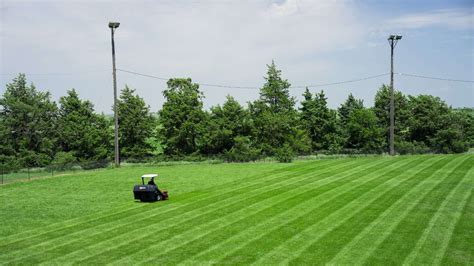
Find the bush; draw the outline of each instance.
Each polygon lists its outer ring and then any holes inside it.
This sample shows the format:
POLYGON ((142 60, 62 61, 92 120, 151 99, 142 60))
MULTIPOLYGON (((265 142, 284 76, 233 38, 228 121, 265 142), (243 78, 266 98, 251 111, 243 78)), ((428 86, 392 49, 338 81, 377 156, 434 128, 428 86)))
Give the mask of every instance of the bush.
POLYGON ((287 144, 286 144, 282 147, 276 150, 276 156, 277 160, 281 163, 291 163, 294 157, 294 153, 291 147, 287 144))
POLYGON ((460 153, 468 151, 469 147, 469 142, 465 140, 462 130, 454 126, 452 126, 438 131, 433 138, 430 139, 431 144, 435 151, 439 153, 460 153))
POLYGON ((92 169, 105 168, 109 166, 109 160, 103 159, 105 160, 94 161, 84 162, 79 165, 76 165, 76 167, 78 167, 81 169, 88 170, 92 169))
POLYGON ((51 157, 46 154, 28 150, 26 151, 22 151, 19 157, 19 159, 21 166, 26 167, 42 167, 50 164, 51 162, 51 157))
POLYGON ((457 153, 461 153, 466 152, 468 151, 470 147, 470 143, 466 141, 455 141, 452 143, 451 150, 452 152, 457 153))
POLYGON ((72 152, 60 152, 56 153, 55 157, 52 163, 59 169, 63 170, 71 168, 73 164, 77 163, 77 159, 73 154, 72 152))
POLYGON ((2 173, 6 173, 13 170, 22 168, 21 167, 19 160, 12 156, 5 156, 0 154, 0 171, 2 171, 2 173))
POLYGON ((246 162, 258 160, 260 156, 261 150, 252 148, 250 139, 247 137, 240 136, 234 138, 234 146, 230 150, 225 152, 224 156, 226 161, 233 162, 246 162))
POLYGON ((427 145, 422 142, 418 142, 414 141, 415 142, 402 141, 398 141, 396 142, 395 143, 395 148, 396 152, 403 155, 408 154, 422 154, 429 153, 430 149, 427 145))

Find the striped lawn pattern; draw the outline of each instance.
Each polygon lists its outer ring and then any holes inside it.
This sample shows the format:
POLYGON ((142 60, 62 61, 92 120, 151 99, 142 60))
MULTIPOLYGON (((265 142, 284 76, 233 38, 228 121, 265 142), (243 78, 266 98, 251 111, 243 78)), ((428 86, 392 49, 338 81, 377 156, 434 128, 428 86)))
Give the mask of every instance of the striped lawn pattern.
POLYGON ((170 201, 150 204, 137 204, 130 199, 131 186, 137 179, 118 182, 116 192, 97 188, 112 176, 139 176, 151 168, 128 168, 99 171, 79 178, 59 177, 19 184, 1 186, 0 197, 5 206, 20 205, 10 216, 6 207, 0 207, 2 219, 9 224, 0 237, 0 263, 6 265, 23 264, 141 264, 189 265, 218 264, 266 265, 337 264, 404 264, 409 265, 430 264, 474 264, 474 200, 472 194, 474 186, 474 154, 458 155, 437 155, 332 159, 273 165, 241 164, 190 166, 173 166, 157 170, 164 173, 163 179, 171 193, 170 201), (38 210, 36 219, 20 207, 32 204, 20 197, 31 191, 45 199, 45 204, 34 203, 38 210), (74 202, 54 205, 66 191, 48 189, 66 184, 73 194, 90 193, 74 202), (67 212, 76 205, 82 215, 68 215, 66 219, 56 212, 67 212), (190 171, 189 177, 172 178, 166 176, 183 172, 190 171), (30 221, 26 229, 21 219, 30 221), (17 227, 11 222, 19 221, 17 227), (95 201, 104 201, 103 206, 95 201))

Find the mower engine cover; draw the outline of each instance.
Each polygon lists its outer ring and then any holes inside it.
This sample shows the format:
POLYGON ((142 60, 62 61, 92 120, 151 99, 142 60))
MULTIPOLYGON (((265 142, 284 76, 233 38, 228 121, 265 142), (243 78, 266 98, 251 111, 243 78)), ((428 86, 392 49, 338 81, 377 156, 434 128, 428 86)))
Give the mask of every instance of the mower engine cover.
POLYGON ((135 185, 133 191, 135 200, 146 201, 156 201, 157 199, 157 194, 158 194, 156 186, 152 185, 135 185))

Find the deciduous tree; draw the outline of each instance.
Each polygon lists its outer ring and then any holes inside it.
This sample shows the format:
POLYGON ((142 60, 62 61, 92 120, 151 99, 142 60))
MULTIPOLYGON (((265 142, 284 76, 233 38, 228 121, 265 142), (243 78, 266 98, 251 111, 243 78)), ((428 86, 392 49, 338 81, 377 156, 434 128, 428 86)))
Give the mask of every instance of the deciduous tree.
POLYGON ((195 83, 189 78, 178 78, 167 81, 168 88, 163 93, 165 98, 165 102, 159 113, 160 119, 162 126, 160 133, 164 147, 164 151, 166 155, 176 156, 187 155, 198 152, 198 141, 202 136, 206 130, 203 125, 206 121, 206 114, 203 110, 203 102, 202 104, 203 95, 199 89, 199 85, 195 83))

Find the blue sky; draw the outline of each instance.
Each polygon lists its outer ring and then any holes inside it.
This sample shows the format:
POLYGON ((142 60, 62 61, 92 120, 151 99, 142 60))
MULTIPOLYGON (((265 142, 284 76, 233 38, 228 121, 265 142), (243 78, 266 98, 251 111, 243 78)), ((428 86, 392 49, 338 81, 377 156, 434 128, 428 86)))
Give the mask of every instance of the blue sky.
MULTIPOLYGON (((123 69, 164 77, 191 77, 195 82, 247 86, 262 86, 267 65, 273 59, 292 85, 300 86, 349 80, 390 72, 390 52, 386 37, 393 32, 404 36, 395 49, 395 72, 469 80, 474 80, 474 9, 472 1, 309 1, 302 0, 256 1, 68 1, 17 1, 1 0, 0 5, 0 70, 1 94, 6 86, 19 72, 26 73, 28 80, 41 90, 49 90, 55 100, 74 87, 82 97, 92 101, 99 112, 111 113, 112 95, 110 36, 108 21, 120 21, 121 25, 116 33, 117 67, 123 69)), ((474 84, 422 79, 397 75, 394 86, 406 94, 430 94, 438 96, 454 107, 474 107, 474 84)), ((324 89, 331 107, 338 107, 350 93, 364 100, 367 106, 372 106, 375 92, 380 85, 389 82, 389 75, 354 83, 310 88, 314 92, 324 89)), ((118 72, 118 84, 121 89, 127 84, 138 92, 151 107, 152 111, 157 111, 163 103, 162 90, 167 87, 164 81, 118 72)), ((259 90, 203 87, 205 107, 221 103, 229 93, 242 103, 256 99, 259 90)), ((302 89, 292 89, 291 94, 301 100, 302 89)))

